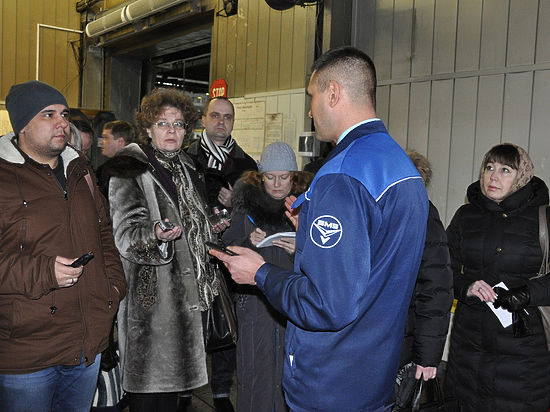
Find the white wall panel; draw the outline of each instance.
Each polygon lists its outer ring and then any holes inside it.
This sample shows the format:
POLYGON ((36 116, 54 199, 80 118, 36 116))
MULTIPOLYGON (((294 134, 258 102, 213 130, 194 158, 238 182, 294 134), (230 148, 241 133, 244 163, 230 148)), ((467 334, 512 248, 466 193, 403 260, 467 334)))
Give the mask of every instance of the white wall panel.
POLYGON ((468 78, 456 79, 454 89, 453 110, 453 114, 451 126, 451 140, 449 158, 449 171, 447 197, 447 217, 450 219, 458 207, 463 204, 467 187, 472 181, 469 173, 470 169, 469 164, 465 162, 465 159, 472 159, 474 151, 475 145, 478 87, 478 78, 468 78))
POLYGON ((454 71, 455 57, 456 28, 457 16, 457 0, 436 1, 435 14, 434 37, 433 66, 433 73, 450 73, 454 71))
POLYGON ((456 72, 462 71, 477 70, 479 66, 480 40, 481 36, 481 21, 482 3, 478 0, 463 0, 459 1, 458 16, 456 58, 456 72))
POLYGON ((550 186, 550 118, 549 114, 550 102, 550 70, 545 70, 536 72, 534 78, 534 84, 533 107, 531 125, 531 137, 528 150, 535 166, 535 173, 544 180, 550 186))
POLYGON ((508 23, 508 6, 509 0, 483 0, 481 51, 480 60, 480 68, 482 69, 502 67, 505 63, 506 59, 507 31, 508 23))
POLYGON ((510 8, 507 53, 507 66, 530 64, 534 64, 535 44, 537 25, 537 17, 539 0, 510 0, 510 8))
POLYGON ((432 201, 438 209, 443 220, 446 215, 449 158, 450 146, 453 92, 453 80, 442 80, 440 81, 434 81, 432 85, 429 131, 430 138, 427 156, 432 165, 433 173, 432 181, 429 191, 432 201))
POLYGON ((400 0, 395 3, 394 16, 392 50, 392 70, 391 74, 392 78, 401 78, 410 76, 411 60, 411 42, 413 15, 413 0, 400 0))
POLYGON ((387 125, 389 131, 393 138, 400 144, 402 148, 407 148, 407 142, 408 117, 409 99, 409 85, 407 82, 406 84, 392 85, 390 95, 389 122, 387 125))
POLYGON ((380 73, 378 89, 378 114, 398 142, 427 155, 433 166, 435 176, 428 192, 439 210, 444 223, 448 224, 456 209, 463 202, 467 186, 478 178, 480 163, 484 154, 494 145, 508 140, 529 149, 537 169, 550 176, 550 161, 547 156, 550 151, 550 117, 548 113, 550 90, 550 0, 413 0, 412 5, 410 0, 356 0, 368 2, 370 11, 375 10, 373 39, 368 40, 375 45, 374 61, 380 73), (407 77, 407 60, 410 56, 410 72, 407 77))
POLYGON ((547 0, 539 2, 538 24, 536 51, 536 63, 550 62, 550 1, 547 0))
POLYGON ((376 109, 378 117, 387 125, 389 121, 389 113, 390 91, 390 86, 383 86, 377 88, 376 97, 377 104, 376 105, 376 109))
POLYGON ((479 77, 478 97, 476 127, 476 139, 473 159, 464 159, 471 167, 471 182, 477 180, 480 166, 484 154, 493 146, 501 142, 502 118, 502 113, 504 89, 504 75, 493 75, 479 77))
POLYGON ((526 148, 528 147, 529 141, 531 109, 533 80, 533 72, 529 72, 508 74, 505 81, 505 87, 504 102, 503 109, 501 142, 512 142, 526 148))
POLYGON ((435 4, 434 0, 416 0, 415 4, 413 25, 411 75, 414 76, 431 74, 432 66, 433 38, 434 22, 435 4))
POLYGON ((427 154, 428 146, 429 117, 430 111, 430 106, 431 82, 423 82, 421 83, 411 83, 409 103, 408 141, 407 148, 415 150, 425 155, 427 154))
POLYGON ((380 0, 376 2, 376 15, 375 28, 374 55, 372 57, 377 69, 377 76, 379 80, 389 79, 391 76, 391 68, 393 24, 393 0, 380 0))

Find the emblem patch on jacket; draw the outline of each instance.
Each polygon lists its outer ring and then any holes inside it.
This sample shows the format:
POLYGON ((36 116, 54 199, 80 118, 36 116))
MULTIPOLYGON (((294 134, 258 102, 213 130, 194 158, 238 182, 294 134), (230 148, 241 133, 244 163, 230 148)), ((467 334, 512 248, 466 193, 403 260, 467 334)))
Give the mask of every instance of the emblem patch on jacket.
POLYGON ((316 245, 322 248, 331 248, 337 245, 341 238, 343 232, 341 222, 336 218, 329 215, 323 215, 314 220, 310 228, 310 238, 316 245))

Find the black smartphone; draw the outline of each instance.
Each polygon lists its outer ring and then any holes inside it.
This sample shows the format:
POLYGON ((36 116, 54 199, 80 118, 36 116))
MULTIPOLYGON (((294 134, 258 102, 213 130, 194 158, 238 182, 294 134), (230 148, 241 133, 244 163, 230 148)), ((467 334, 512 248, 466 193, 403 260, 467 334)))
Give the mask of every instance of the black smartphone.
POLYGON ((205 243, 209 248, 217 250, 222 252, 231 256, 238 256, 238 254, 228 249, 224 246, 210 241, 206 241, 205 243))
POLYGON ((175 226, 173 223, 165 221, 159 221, 159 223, 158 224, 162 231, 168 231, 174 228, 175 226))
POLYGON ((76 268, 86 265, 94 256, 94 253, 91 251, 81 256, 77 259, 71 264, 69 266, 76 268))

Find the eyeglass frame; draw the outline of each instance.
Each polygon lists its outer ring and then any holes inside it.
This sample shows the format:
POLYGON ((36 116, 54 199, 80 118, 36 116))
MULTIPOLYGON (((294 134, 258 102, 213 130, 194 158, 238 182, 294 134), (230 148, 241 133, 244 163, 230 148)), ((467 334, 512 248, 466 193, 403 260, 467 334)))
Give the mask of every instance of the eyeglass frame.
POLYGON ((151 124, 155 125, 161 129, 169 130, 173 128, 175 130, 185 130, 189 127, 189 123, 188 122, 176 121, 171 123, 167 121, 156 121, 158 122, 154 122, 151 124), (176 123, 181 125, 181 129, 180 126, 176 126, 176 123))

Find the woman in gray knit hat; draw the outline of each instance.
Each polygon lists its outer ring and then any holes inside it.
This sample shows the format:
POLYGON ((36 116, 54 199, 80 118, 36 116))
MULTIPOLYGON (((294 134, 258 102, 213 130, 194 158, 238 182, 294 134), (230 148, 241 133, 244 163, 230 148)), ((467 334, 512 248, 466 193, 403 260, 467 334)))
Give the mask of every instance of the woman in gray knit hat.
MULTIPOLYGON (((233 209, 231 226, 224 232, 223 239, 226 244, 252 248, 262 255, 266 261, 291 270, 293 266, 295 245, 293 237, 284 237, 274 241, 270 246, 262 247, 260 243, 269 236, 277 233, 294 232, 294 227, 285 215, 285 198, 290 195, 297 196, 306 190, 313 177, 307 172, 299 172, 294 152, 287 143, 275 142, 264 149, 258 167, 260 172, 252 171, 246 172, 236 184, 233 191, 233 209)), ((237 344, 238 412, 258 412, 287 411, 282 388, 282 377, 284 354, 284 339, 286 319, 276 312, 256 286, 246 285, 239 285, 236 308, 239 330, 239 337, 237 344)))

